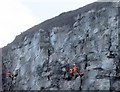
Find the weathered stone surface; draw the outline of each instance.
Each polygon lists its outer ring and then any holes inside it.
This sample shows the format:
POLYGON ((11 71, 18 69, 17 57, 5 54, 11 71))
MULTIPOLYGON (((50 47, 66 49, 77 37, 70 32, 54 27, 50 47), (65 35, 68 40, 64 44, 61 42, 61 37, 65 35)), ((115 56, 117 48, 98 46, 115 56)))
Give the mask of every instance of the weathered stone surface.
MULTIPOLYGON (((118 15, 119 15, 118 8, 112 3, 96 3, 86 6, 87 8, 84 7, 77 11, 73 11, 69 14, 66 13, 57 17, 57 20, 52 19, 47 22, 45 22, 40 25, 34 27, 29 30, 22 34, 16 37, 16 39, 9 45, 3 48, 2 53, 3 53, 2 58, 2 62, 5 67, 3 68, 3 72, 6 72, 8 70, 12 71, 15 76, 13 80, 11 85, 7 85, 7 88, 12 87, 11 90, 110 90, 114 89, 116 90, 120 90, 119 84, 120 72, 120 62, 119 64, 120 56, 120 37, 118 27, 119 20, 118 15), (69 76, 69 70, 73 65, 74 63, 78 66, 79 70, 85 74, 82 78, 78 77, 73 80, 66 80, 67 76, 69 76), (60 19, 62 21, 57 21, 60 19), (65 22, 70 21, 71 22, 65 22), (40 26, 43 25, 43 27, 40 26)), ((8 79, 4 73, 4 84, 8 84, 8 79)), ((2 88, 6 89, 5 87, 2 88)))
POLYGON ((116 81, 113 85, 114 90, 120 90, 119 84, 120 86, 120 81, 116 81))
POLYGON ((110 90, 110 80, 108 79, 97 79, 95 84, 97 85, 95 86, 97 90, 110 90))

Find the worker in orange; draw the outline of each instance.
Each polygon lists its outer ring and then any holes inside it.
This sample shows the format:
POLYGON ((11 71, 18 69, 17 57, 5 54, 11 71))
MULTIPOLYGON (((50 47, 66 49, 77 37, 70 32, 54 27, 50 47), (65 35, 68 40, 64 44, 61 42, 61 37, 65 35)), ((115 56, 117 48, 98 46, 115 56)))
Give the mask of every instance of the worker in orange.
POLYGON ((70 69, 69 72, 73 78, 77 78, 78 76, 82 77, 84 74, 85 73, 81 73, 78 69, 78 68, 74 63, 74 65, 73 69, 70 69))
POLYGON ((69 72, 72 76, 74 76, 73 69, 70 69, 69 72))
POLYGON ((78 70, 78 67, 74 64, 73 70, 74 72, 74 76, 78 77, 80 75, 81 78, 84 74, 78 70))

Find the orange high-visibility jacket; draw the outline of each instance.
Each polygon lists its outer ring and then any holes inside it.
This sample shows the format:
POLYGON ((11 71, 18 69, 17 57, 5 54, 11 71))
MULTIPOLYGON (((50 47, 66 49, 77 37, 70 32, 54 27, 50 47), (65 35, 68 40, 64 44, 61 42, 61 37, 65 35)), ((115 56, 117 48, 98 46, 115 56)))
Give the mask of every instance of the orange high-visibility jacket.
POLYGON ((74 66, 73 69, 74 72, 77 72, 78 71, 78 67, 76 66, 74 66))

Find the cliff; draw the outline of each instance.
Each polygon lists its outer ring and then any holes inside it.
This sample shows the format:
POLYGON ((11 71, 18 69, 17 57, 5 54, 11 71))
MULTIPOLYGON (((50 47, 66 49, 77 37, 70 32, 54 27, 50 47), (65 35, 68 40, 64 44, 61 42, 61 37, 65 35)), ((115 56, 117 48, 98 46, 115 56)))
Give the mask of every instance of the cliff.
POLYGON ((116 3, 104 3, 96 2, 73 11, 66 12, 33 27, 29 29, 23 33, 17 36, 14 41, 6 46, 7 47, 2 48, 2 52, 3 78, 3 89, 8 90, 66 90, 120 90, 120 80, 119 82, 120 76, 120 42, 119 21, 120 17, 119 10, 120 10, 116 3), (81 72, 84 73, 84 77, 77 77, 76 79, 68 80, 65 79, 69 76, 69 69, 74 65, 72 64, 76 64, 81 72), (13 80, 8 78, 5 73, 9 70, 14 74, 13 80))

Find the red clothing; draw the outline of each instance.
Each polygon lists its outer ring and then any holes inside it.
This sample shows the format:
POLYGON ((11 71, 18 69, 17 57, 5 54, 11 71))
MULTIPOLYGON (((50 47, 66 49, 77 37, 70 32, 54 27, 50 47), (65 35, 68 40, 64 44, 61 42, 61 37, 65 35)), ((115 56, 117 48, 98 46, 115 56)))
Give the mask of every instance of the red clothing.
POLYGON ((69 70, 70 74, 73 74, 73 69, 71 69, 69 70))
POLYGON ((74 66, 72 70, 71 68, 69 71, 72 76, 77 76, 78 77, 79 76, 81 77, 85 74, 80 72, 79 71, 77 66, 74 66))

